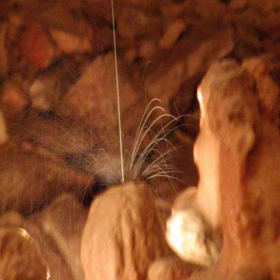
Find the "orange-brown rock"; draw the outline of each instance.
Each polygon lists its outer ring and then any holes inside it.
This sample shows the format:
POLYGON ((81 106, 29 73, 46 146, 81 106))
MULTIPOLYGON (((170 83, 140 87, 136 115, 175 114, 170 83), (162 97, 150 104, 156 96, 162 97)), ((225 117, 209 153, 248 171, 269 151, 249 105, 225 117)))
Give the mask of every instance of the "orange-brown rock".
POLYGON ((29 280, 44 280, 48 279, 49 270, 47 264, 42 256, 35 243, 31 236, 24 229, 17 227, 10 226, 0 227, 0 278, 10 280, 18 280, 22 279, 29 280))
POLYGON ((277 280, 280 276, 280 256, 279 231, 280 177, 278 171, 280 164, 280 135, 276 119, 278 108, 277 97, 279 90, 272 80, 269 80, 268 73, 259 69, 265 68, 261 61, 257 61, 259 66, 255 68, 256 60, 249 60, 243 64, 243 68, 233 61, 225 61, 211 67, 200 88, 205 109, 205 117, 209 120, 211 132, 218 142, 218 172, 217 176, 218 192, 220 199, 220 220, 223 233, 223 245, 220 257, 218 261, 203 278, 198 275, 190 279, 270 279, 277 280))
POLYGON ((162 221, 155 206, 153 196, 148 186, 142 183, 135 183, 129 182, 122 185, 113 187, 95 199, 91 207, 87 222, 84 231, 82 242, 81 255, 85 273, 85 280, 131 280, 148 279, 148 269, 155 259, 166 256, 168 252, 167 246, 164 240, 164 233, 162 221))
POLYGON ((149 270, 148 276, 149 276, 148 280, 182 280, 186 279, 191 276, 194 271, 199 271, 200 269, 199 267, 193 264, 184 262, 178 258, 171 256, 170 257, 157 259, 151 266, 149 270))
POLYGON ((240 65, 235 60, 225 60, 214 64, 208 71, 198 89, 198 96, 201 111, 200 132, 194 147, 195 153, 195 159, 200 176, 197 190, 193 188, 186 191, 175 201, 173 215, 168 224, 168 240, 182 258, 195 263, 211 254, 204 251, 208 239, 215 241, 215 234, 221 229, 223 237, 221 252, 210 268, 204 271, 193 274, 190 279, 195 280, 236 280, 265 279, 276 280, 280 278, 280 237, 279 232, 280 176, 277 171, 280 165, 280 134, 277 123, 279 108, 279 88, 270 77, 265 62, 258 58, 250 58, 240 65), (191 239, 197 242, 200 236, 204 235, 205 247, 199 246, 193 247, 192 241, 187 242, 190 234, 197 237, 191 239), (178 245, 173 237, 176 231, 181 231, 178 238, 186 241, 178 245), (192 221, 189 213, 201 215, 200 221, 192 221), (176 230, 176 219, 183 223, 176 230), (197 228, 189 228, 192 222, 196 224, 197 228))

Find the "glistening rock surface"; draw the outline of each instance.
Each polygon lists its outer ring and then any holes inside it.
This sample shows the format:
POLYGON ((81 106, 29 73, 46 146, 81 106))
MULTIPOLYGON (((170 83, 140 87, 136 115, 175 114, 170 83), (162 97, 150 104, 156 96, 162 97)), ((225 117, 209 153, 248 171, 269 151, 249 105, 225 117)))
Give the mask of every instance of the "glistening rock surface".
MULTIPOLYGON (((226 60, 215 64, 209 69, 198 90, 201 109, 201 130, 195 146, 196 160, 200 174, 199 184, 197 192, 189 191, 174 205, 182 211, 199 211, 203 216, 202 220, 212 227, 213 232, 221 227, 223 238, 221 253, 215 264, 203 273, 194 273, 190 280, 211 279, 271 279, 275 280, 279 279, 279 212, 280 176, 276 171, 279 167, 280 134, 277 122, 277 118, 279 111, 279 88, 268 75, 265 62, 258 58, 252 58, 239 65, 236 61, 226 60), (205 149, 211 139, 216 143, 211 165, 206 161, 201 161, 201 157, 211 155, 205 149), (212 166, 216 171, 211 175, 204 171, 212 166), (212 203, 217 210, 216 215, 212 216, 212 203), (212 192, 212 197, 209 201, 209 192, 212 192), (213 186, 211 176, 215 179, 213 186)), ((182 234, 182 238, 187 238, 188 232, 182 234)), ((183 246, 180 253, 185 253, 183 246)), ((203 230, 197 232, 198 237, 203 230)), ((183 245, 188 247, 187 242, 183 245)))

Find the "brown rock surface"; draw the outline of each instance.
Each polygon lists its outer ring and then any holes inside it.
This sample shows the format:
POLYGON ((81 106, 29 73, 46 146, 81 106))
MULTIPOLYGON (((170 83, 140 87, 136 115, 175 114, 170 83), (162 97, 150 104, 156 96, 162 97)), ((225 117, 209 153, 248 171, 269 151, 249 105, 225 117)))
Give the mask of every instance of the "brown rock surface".
POLYGON ((28 233, 23 229, 15 227, 11 227, 7 226, 0 229, 0 250, 1 254, 0 267, 0 275, 2 279, 13 280, 18 280, 22 279, 31 280, 43 280, 48 279, 47 277, 49 272, 48 267, 41 255, 34 241, 28 233))
POLYGON ((163 222, 160 217, 155 206, 153 195, 146 184, 129 182, 112 188, 96 198, 91 207, 87 222, 85 228, 82 241, 81 255, 85 273, 85 279, 131 280, 148 279, 148 269, 155 259, 162 257, 167 256, 168 252, 167 245, 164 240, 164 233, 163 222))
MULTIPOLYGON (((271 151, 265 150, 278 136, 273 126, 279 118, 277 103, 278 89, 273 80, 279 83, 280 27, 279 0, 190 0, 186 1, 126 0, 115 0, 116 41, 119 71, 125 179, 130 180, 152 180, 153 192, 159 197, 156 201, 166 206, 167 213, 175 193, 185 185, 196 183, 197 178, 191 153, 181 146, 190 142, 184 138, 196 137, 198 130, 198 106, 195 97, 195 90, 211 64, 226 57, 237 58, 241 63, 251 55, 268 58, 265 66, 256 58, 244 62, 242 67, 247 74, 239 77, 239 67, 216 72, 205 85, 204 93, 213 81, 227 84, 230 92, 231 86, 243 92, 250 92, 254 83, 260 109, 253 133, 249 123, 242 149, 256 136, 256 145, 248 155, 244 152, 251 173, 246 173, 244 185, 255 186, 246 188, 250 203, 243 207, 255 209, 257 220, 266 226, 252 226, 250 210, 242 221, 249 221, 247 228, 241 225, 241 232, 250 236, 250 230, 264 230, 255 241, 262 243, 262 236, 275 232, 271 222, 278 214, 276 197, 269 197, 267 193, 275 194, 277 188, 271 187, 270 192, 265 192, 255 181, 263 182, 262 175, 267 172, 274 181, 277 175, 254 165, 254 158, 264 157, 267 162, 277 162, 277 148, 271 144, 271 151), (153 179, 167 175, 172 176, 187 183, 178 183, 170 177, 171 183, 163 187, 153 179), (136 133, 142 116, 146 118, 151 110, 151 115, 143 125, 144 140, 136 133), (262 193, 260 202, 253 202, 257 194, 251 189, 258 189, 262 193), (152 106, 162 106, 169 115, 161 119, 164 113, 161 109, 153 111, 152 106), (152 98, 160 98, 162 102, 155 102, 143 113, 152 98), (177 155, 168 153, 174 144, 180 146, 176 151, 177 155), (237 75, 237 81, 231 82, 231 74, 237 75), (181 162, 170 165, 174 157, 181 162), (152 139, 155 144, 162 138, 160 145, 149 144, 152 139), (185 173, 177 176, 175 171, 181 170, 185 173), (181 140, 175 139, 178 134, 184 135, 181 140), (263 210, 263 214, 256 211, 258 207, 263 210), (159 120, 150 127, 159 115, 159 120), (132 152, 135 143, 137 152, 132 152), (169 202, 161 201, 162 196, 169 202), (273 73, 273 79, 268 75, 273 73)), ((3 114, 3 124, 0 128, 0 135, 4 135, 5 144, 0 147, 0 205, 3 214, 10 209, 30 214, 50 204, 53 199, 63 191, 70 191, 86 203, 98 192, 121 181, 119 138, 115 93, 116 85, 113 50, 111 1, 97 0, 76 1, 58 0, 52 1, 14 0, 0 2, 0 110, 3 114)), ((200 167, 200 192, 194 206, 200 209, 211 229, 219 227, 221 221, 220 200, 217 196, 217 181, 212 182, 215 191, 204 189, 210 181, 202 182, 214 170, 206 167, 203 172, 200 167)), ((59 247, 65 248, 65 239, 72 243, 70 251, 62 251, 52 257, 55 263, 69 255, 78 240, 62 234, 56 211, 45 208, 52 213, 44 221, 53 227, 59 247)), ((203 125, 203 141, 199 135, 196 147, 201 145, 200 161, 215 167, 207 155, 217 152, 217 144, 209 125, 203 125)), ((254 270, 256 264, 250 264, 234 275, 235 279, 264 277, 273 270, 274 264, 264 265, 264 270, 254 270)), ((229 120, 224 139, 229 147, 243 138, 229 120)), ((215 112, 222 121, 229 111, 231 102, 221 102, 215 112)), ((167 260, 166 265, 172 278, 172 273, 181 266, 167 260)), ((201 279, 215 278, 216 269, 199 275, 201 279)), ((71 278, 69 271, 52 277, 71 278)), ((42 236, 42 245, 49 244, 42 236)), ((231 155, 226 154, 228 161, 232 162, 231 155)), ((267 253, 267 263, 270 263, 270 253, 267 253)), ((230 207, 231 199, 224 204, 230 207)), ((225 192, 225 198, 233 194, 225 192)), ((243 151, 237 150, 237 157, 243 151)), ((138 211, 144 217, 147 213, 138 211)), ((165 262, 159 262, 162 269, 165 262)), ((233 169, 233 175, 239 173, 233 169)), ((224 256, 228 249, 223 249, 224 256)))
POLYGON ((73 279, 69 270, 56 250, 55 245, 48 237, 38 226, 31 222, 26 220, 22 217, 17 217, 14 215, 8 214, 8 218, 4 216, 0 221, 1 225, 1 262, 0 275, 3 279, 14 280, 18 280, 22 279, 31 280, 40 279, 44 280, 49 279, 48 274, 53 279, 57 280, 64 279, 73 279))
POLYGON ((195 271, 199 271, 200 269, 201 268, 193 264, 184 262, 180 259, 173 256, 172 257, 166 258, 160 258, 155 261, 152 265, 149 270, 148 276, 149 276, 148 280, 181 280, 188 279, 194 272, 195 271))
MULTIPOLYGON (((201 143, 208 138, 203 138, 204 128, 204 121, 209 123, 208 131, 217 142, 216 180, 217 184, 216 189, 211 188, 220 203, 218 203, 217 221, 221 226, 223 234, 223 244, 220 257, 215 265, 207 272, 194 274, 190 279, 279 279, 279 207, 280 177, 276 171, 279 165, 280 136, 276 119, 278 108, 277 102, 268 102, 274 100, 279 92, 275 91, 275 85, 263 71, 263 79, 254 68, 257 61, 259 66, 265 66, 261 60, 252 59, 243 63, 243 70, 235 61, 226 61, 213 65, 206 75, 200 86, 202 115, 200 139, 201 143), (266 99, 261 86, 254 88, 253 83, 255 77, 257 85, 262 85, 269 79, 271 87, 267 86, 266 99)), ((206 185, 202 188, 200 184, 194 204, 189 200, 189 207, 194 207, 203 213, 201 206, 206 207, 207 204, 200 204, 198 200, 209 199, 206 192, 211 185, 207 185, 207 177, 200 172, 200 181, 205 180, 206 185)), ((199 171, 204 163, 200 161, 202 144, 196 144, 196 158, 199 171)), ((204 217, 209 221, 209 216, 205 207, 204 217)))
MULTIPOLYGON (((29 219, 35 224, 38 224, 55 246, 56 249, 63 260, 64 266, 68 268, 71 273, 71 279, 80 280, 84 279, 84 274, 80 258, 80 247, 83 229, 86 221, 87 211, 77 200, 75 196, 65 193, 53 201, 52 204, 47 207, 40 213, 33 216, 29 219)), ((55 273, 54 268, 50 268, 50 274, 55 273)))

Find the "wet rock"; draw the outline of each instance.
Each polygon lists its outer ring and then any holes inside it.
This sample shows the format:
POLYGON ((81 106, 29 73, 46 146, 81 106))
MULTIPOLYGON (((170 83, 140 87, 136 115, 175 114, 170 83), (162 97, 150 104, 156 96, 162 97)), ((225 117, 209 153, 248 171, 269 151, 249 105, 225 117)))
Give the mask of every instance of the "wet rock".
POLYGON ((32 238, 24 229, 20 228, 6 226, 0 229, 0 245, 1 257, 0 274, 3 279, 12 280, 26 279, 27 280, 36 280, 34 279, 43 280, 48 279, 48 273, 49 275, 48 267, 46 263, 32 238))
POLYGON ((40 279, 44 280, 49 279, 48 276, 55 280, 64 279, 73 279, 71 274, 65 264, 63 259, 59 255, 54 244, 42 230, 36 225, 19 215, 9 213, 0 219, 1 229, 0 227, 1 261, 0 275, 10 280, 15 280, 24 279, 31 280, 40 279))

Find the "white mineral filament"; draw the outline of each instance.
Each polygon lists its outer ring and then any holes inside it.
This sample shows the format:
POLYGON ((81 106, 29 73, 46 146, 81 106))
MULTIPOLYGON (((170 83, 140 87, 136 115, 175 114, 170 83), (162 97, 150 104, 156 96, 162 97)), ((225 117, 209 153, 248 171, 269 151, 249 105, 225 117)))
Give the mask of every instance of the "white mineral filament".
POLYGON ((211 241, 207 235, 206 226, 199 213, 192 209, 173 211, 171 218, 167 221, 167 227, 166 238, 169 245, 181 259, 205 267, 210 267, 216 261, 218 254, 216 247, 212 240, 211 241))

